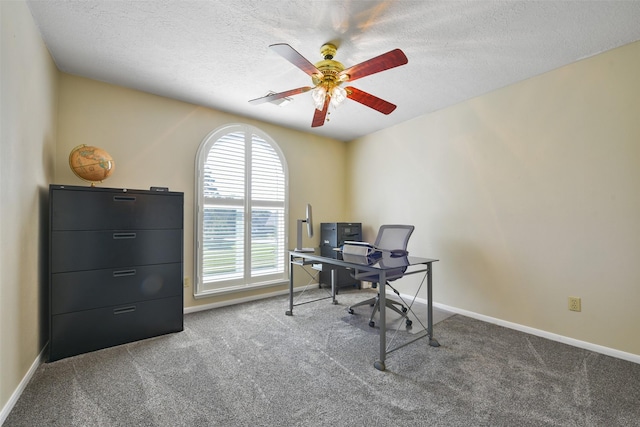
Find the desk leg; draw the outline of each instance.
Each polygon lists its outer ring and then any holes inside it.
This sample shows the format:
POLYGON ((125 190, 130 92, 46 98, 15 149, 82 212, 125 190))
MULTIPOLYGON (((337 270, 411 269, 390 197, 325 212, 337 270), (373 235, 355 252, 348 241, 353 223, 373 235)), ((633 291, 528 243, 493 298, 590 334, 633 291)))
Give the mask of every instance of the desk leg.
POLYGON ((333 268, 331 271, 331 288, 332 302, 335 306, 337 303, 336 298, 337 276, 337 269, 333 268))
POLYGON ((386 274, 383 268, 380 272, 379 283, 378 283, 380 322, 379 342, 380 344, 380 359, 374 362, 374 367, 383 372, 386 368, 385 364, 386 356, 386 274))
POLYGON ((293 312, 293 291, 294 277, 293 279, 294 271, 294 265, 292 261, 293 259, 291 255, 290 256, 290 267, 289 274, 290 272, 289 287, 289 310, 284 313, 287 314, 285 315, 292 316, 293 312))
POLYGON ((440 345, 437 340, 433 336, 433 317, 432 294, 432 263, 428 263, 427 282, 427 294, 428 302, 427 300, 428 324, 428 329, 429 345, 435 347, 439 347, 440 345))

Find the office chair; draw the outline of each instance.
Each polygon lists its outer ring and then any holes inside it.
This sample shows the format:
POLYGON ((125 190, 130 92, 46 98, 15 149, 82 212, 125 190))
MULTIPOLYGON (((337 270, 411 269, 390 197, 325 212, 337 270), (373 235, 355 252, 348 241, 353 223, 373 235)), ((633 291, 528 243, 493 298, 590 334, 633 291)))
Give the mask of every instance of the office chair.
MULTIPOLYGON (((374 246, 384 252, 389 251, 396 255, 403 252, 406 254, 406 250, 409 239, 415 227, 411 225, 382 225, 379 230, 374 246)), ((386 270, 386 285, 389 285, 397 295, 399 293, 390 286, 389 282, 398 279, 403 276, 406 269, 406 256, 392 257, 394 256, 385 256, 380 261, 386 267, 393 267, 394 262, 398 267, 386 270)), ((354 314, 353 308, 364 305, 369 305, 374 307, 369 321, 369 327, 374 327, 375 323, 373 319, 376 312, 380 310, 379 292, 385 292, 384 288, 380 287, 375 298, 371 298, 348 307, 348 313, 354 314)), ((388 299, 385 299, 385 305, 405 318, 406 326, 411 326, 412 322, 407 315, 407 308, 399 302, 388 299)), ((358 280, 367 281, 372 283, 372 287, 377 287, 379 280, 379 274, 372 272, 364 272, 358 273, 357 270, 353 277, 358 280)))

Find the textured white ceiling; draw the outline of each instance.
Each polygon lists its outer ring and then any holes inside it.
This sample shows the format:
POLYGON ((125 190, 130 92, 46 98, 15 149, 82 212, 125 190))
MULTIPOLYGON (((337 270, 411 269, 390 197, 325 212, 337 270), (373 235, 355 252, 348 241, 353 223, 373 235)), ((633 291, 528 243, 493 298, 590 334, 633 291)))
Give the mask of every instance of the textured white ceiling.
POLYGON ((215 0, 199 1, 29 0, 28 4, 48 48, 61 71, 123 86, 346 141, 451 105, 599 53, 640 39, 640 1, 516 1, 390 0, 384 1, 342 0, 215 0), (309 76, 267 48, 272 43, 288 43, 314 64, 322 58, 318 49, 329 40, 339 45, 335 59, 349 67, 395 48, 403 49, 409 64, 357 80, 352 85, 399 106, 388 117, 349 99, 330 115, 330 121, 320 128, 310 128, 314 109, 309 92, 295 96, 292 102, 281 107, 272 104, 250 105, 248 101, 266 94, 311 85, 309 76))

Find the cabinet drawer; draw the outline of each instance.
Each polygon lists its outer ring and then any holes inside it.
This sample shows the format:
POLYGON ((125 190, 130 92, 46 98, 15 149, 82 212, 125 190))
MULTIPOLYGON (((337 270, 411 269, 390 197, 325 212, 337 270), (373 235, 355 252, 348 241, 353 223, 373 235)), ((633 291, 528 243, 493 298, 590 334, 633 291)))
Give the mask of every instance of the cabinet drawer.
POLYGON ((122 268, 60 273, 52 274, 51 281, 51 314, 55 315, 75 311, 126 304, 146 300, 177 296, 182 297, 183 292, 182 283, 182 263, 177 263, 145 266, 139 266, 122 268))
POLYGON ((182 262, 183 233, 180 229, 176 230, 91 231, 52 231, 51 254, 51 273, 125 267, 135 265, 145 265, 182 262))
POLYGON ((183 304, 182 297, 172 297, 163 299, 142 302, 134 304, 83 311, 52 316, 49 362, 66 357, 164 334, 183 330, 183 304))
POLYGON ((98 230, 121 229, 150 229, 183 228, 183 194, 175 192, 166 194, 135 191, 126 192, 122 191, 107 191, 79 189, 51 189, 51 224, 52 230, 98 230))

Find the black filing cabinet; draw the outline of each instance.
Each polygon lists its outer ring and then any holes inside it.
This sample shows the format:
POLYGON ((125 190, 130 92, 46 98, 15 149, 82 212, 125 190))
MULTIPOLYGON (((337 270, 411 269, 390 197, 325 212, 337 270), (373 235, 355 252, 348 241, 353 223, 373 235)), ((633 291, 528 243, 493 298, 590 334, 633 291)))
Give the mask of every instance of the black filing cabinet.
POLYGON ((183 330, 183 193, 179 192, 119 189, 50 185, 49 292, 49 361, 164 334, 183 330))
MULTIPOLYGON (((333 222, 331 223, 321 223, 321 237, 320 246, 321 254, 330 253, 334 248, 342 246, 345 241, 362 241, 362 228, 361 223, 333 222)), ((360 282, 351 277, 351 273, 348 269, 340 267, 335 267, 337 270, 337 287, 354 286, 359 286, 360 282)), ((324 268, 320 273, 320 284, 331 286, 331 270, 328 268, 324 268)))

